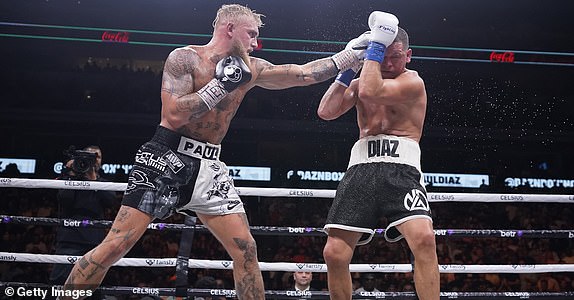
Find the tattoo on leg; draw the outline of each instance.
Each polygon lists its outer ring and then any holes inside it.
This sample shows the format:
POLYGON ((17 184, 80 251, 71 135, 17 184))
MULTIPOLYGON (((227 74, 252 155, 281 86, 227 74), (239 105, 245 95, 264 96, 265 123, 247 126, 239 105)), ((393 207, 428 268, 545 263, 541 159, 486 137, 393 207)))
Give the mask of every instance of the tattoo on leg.
MULTIPOLYGON (((108 238, 109 236, 101 243, 108 243, 118 239, 122 240, 122 244, 118 245, 120 248, 125 244, 129 245, 125 248, 128 249, 132 247, 135 242, 135 241, 132 243, 133 238, 136 234, 136 230, 132 228, 133 229, 130 229, 122 235, 119 235, 112 238, 108 238)), ((121 232, 117 229, 117 233, 121 232)))
POLYGON ((250 264, 256 261, 256 252, 254 248, 254 245, 242 239, 236 238, 234 238, 235 243, 237 244, 239 248, 243 251, 244 255, 245 263, 243 267, 247 270, 248 268, 247 264, 250 264))
POLYGON ((93 259, 93 253, 89 253, 88 259, 88 263, 94 266, 93 269, 86 274, 79 270, 77 271, 86 279, 84 280, 89 280, 94 276, 103 270, 104 270, 108 269, 105 266, 98 262, 93 259))
POLYGON ((130 215, 127 209, 124 208, 118 212, 117 221, 122 223, 126 221, 130 215))
MULTIPOLYGON (((237 280, 237 284, 236 288, 241 298, 245 297, 247 299, 263 299, 264 291, 258 285, 259 280, 258 278, 257 257, 255 243, 250 242, 239 238, 234 238, 235 243, 237 244, 239 249, 243 251, 244 255, 244 261, 243 268, 245 272, 244 276, 237 280)), ((245 216, 243 215, 244 222, 247 222, 245 216)))
POLYGON ((81 269, 86 269, 88 267, 89 263, 83 256, 79 261, 78 264, 81 269))

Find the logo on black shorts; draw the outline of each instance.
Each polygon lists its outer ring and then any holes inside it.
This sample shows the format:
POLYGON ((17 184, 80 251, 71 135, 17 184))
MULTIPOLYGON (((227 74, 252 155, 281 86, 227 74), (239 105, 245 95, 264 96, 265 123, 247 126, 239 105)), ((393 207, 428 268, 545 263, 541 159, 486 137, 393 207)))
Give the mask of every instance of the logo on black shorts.
POLYGON ((419 210, 429 211, 430 209, 429 207, 427 198, 425 193, 417 189, 413 189, 410 193, 406 194, 404 198, 404 205, 406 209, 410 211, 419 210))
POLYGON ((184 168, 184 163, 178 158, 176 154, 170 150, 165 153, 162 157, 167 164, 168 167, 176 174, 184 168))
POLYGON ((126 191, 129 193, 130 192, 134 190, 138 186, 143 186, 151 188, 155 188, 155 185, 151 182, 150 182, 146 173, 140 170, 133 170, 128 179, 128 183, 126 191))

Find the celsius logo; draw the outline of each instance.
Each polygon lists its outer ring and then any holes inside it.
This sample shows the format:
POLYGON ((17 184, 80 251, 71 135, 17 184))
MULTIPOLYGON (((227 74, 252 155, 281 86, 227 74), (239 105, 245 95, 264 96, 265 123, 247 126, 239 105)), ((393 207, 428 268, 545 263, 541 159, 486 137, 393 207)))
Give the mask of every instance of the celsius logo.
POLYGON ((430 211, 427 199, 425 193, 417 189, 413 189, 410 193, 405 195, 404 200, 404 205, 407 210, 412 211, 417 210, 421 210, 430 211))

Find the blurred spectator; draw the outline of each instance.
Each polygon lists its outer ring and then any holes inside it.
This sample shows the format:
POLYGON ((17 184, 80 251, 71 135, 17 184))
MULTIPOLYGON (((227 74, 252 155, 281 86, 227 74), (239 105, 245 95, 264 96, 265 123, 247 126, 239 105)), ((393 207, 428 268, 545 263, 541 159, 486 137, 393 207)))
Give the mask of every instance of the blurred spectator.
POLYGON ((559 292, 560 290, 560 285, 556 279, 555 279, 547 273, 543 274, 542 273, 542 277, 538 279, 537 283, 536 284, 536 291, 539 292, 559 292))
POLYGON ((372 273, 363 273, 361 276, 361 287, 355 290, 356 295, 357 294, 363 292, 380 292, 375 286, 376 280, 375 275, 372 273))
POLYGON ((13 163, 9 163, 11 164, 7 164, 5 168, 1 173, 0 171, 0 177, 13 178, 19 178, 21 177, 21 173, 19 169, 18 168, 17 164, 13 163))
POLYGON ((313 274, 312 272, 304 271, 295 271, 297 272, 293 272, 294 288, 295 291, 309 291, 313 290, 311 287, 311 283, 313 278, 313 274))

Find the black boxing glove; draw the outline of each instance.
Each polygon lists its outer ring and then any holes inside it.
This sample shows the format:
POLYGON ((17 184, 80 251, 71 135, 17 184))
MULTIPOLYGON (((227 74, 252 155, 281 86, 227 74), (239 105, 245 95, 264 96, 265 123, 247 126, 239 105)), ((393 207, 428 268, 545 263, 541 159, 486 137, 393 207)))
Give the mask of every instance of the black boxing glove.
POLYGON ((240 57, 234 56, 228 56, 219 61, 216 66, 214 78, 198 91, 197 93, 210 110, 226 96, 230 92, 234 90, 243 84, 250 81, 252 77, 250 69, 240 57))

